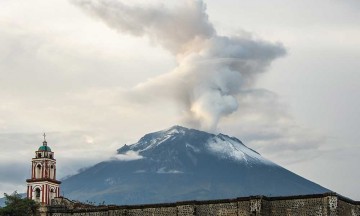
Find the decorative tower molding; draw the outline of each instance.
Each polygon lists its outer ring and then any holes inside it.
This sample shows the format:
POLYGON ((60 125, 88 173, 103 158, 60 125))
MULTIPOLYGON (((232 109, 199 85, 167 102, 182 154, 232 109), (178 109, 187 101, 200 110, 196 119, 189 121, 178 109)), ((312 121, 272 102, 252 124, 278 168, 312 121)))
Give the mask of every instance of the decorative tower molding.
POLYGON ((50 147, 47 144, 46 138, 46 134, 44 132, 44 138, 43 145, 35 152, 35 156, 32 160, 31 178, 26 180, 27 184, 27 198, 34 200, 40 203, 40 204, 47 205, 51 204, 51 200, 60 195, 60 186, 61 182, 56 179, 56 161, 54 157, 54 152, 52 152, 50 147))

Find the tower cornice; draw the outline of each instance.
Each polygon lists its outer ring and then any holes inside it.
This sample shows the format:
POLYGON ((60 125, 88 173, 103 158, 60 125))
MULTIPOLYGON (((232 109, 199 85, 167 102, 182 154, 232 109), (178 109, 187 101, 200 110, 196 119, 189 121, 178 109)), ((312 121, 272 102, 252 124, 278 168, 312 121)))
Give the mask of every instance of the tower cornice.
POLYGON ((42 161, 46 160, 51 161, 56 161, 56 159, 46 158, 32 158, 33 161, 42 161))
POLYGON ((35 178, 33 179, 26 179, 26 182, 30 183, 41 182, 49 182, 57 184, 61 184, 61 181, 56 180, 47 178, 39 178, 35 179, 35 178))

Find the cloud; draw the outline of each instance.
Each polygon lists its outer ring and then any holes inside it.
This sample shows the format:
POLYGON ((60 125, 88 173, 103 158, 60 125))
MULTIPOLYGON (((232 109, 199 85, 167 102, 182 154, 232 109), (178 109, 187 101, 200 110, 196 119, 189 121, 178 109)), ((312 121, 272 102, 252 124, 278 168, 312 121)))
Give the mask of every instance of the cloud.
POLYGON ((242 92, 239 99, 243 105, 242 112, 238 112, 231 115, 223 121, 220 125, 224 133, 228 133, 240 138, 245 144, 255 149, 266 157, 281 164, 288 164, 295 163, 317 157, 319 157, 322 151, 321 147, 326 143, 328 137, 315 131, 304 128, 298 125, 292 116, 288 112, 285 105, 281 103, 277 95, 264 89, 255 89, 247 92, 242 92))
POLYGON ((236 99, 240 92, 252 88, 258 75, 265 71, 273 60, 285 54, 285 49, 280 43, 272 43, 246 36, 222 36, 217 34, 206 13, 206 6, 201 0, 187 0, 173 9, 160 4, 153 6, 139 6, 127 5, 121 1, 109 0, 74 0, 73 2, 90 14, 102 20, 111 27, 121 33, 125 33, 135 36, 146 36, 154 43, 159 45, 173 54, 177 60, 177 66, 170 73, 154 78, 135 87, 133 91, 140 98, 158 97, 175 100, 179 105, 185 123, 191 126, 212 131, 216 129, 219 122, 222 118, 240 109, 242 104, 236 99))
POLYGON ((165 167, 163 167, 159 168, 156 172, 156 173, 161 174, 181 174, 184 172, 177 170, 169 170, 165 167))
POLYGON ((125 161, 137 160, 145 158, 143 156, 138 154, 138 152, 132 151, 128 151, 124 154, 117 154, 110 159, 116 160, 125 161))
MULTIPOLYGON (((16 187, 19 192, 20 193, 25 192, 21 190, 26 188, 25 187, 26 183, 25 180, 31 176, 29 176, 30 172, 30 168, 31 164, 30 164, 29 160, 28 163, 15 162, 9 163, 2 163, 0 166, 0 183, 1 181, 0 191, 10 193, 14 191, 14 187, 15 189, 16 187)), ((0 194, 0 197, 2 197, 2 194, 0 194)))
POLYGON ((73 2, 83 8, 92 15, 97 16, 106 22, 107 24, 121 33, 124 32, 136 36, 149 36, 153 41, 162 45, 162 46, 175 54, 187 52, 195 47, 197 42, 200 42, 206 38, 210 38, 215 32, 215 31, 207 16, 204 3, 200 1, 187 0, 178 7, 169 9, 162 4, 144 6, 140 5, 131 6, 126 4, 121 1, 107 0, 102 1, 82 0, 75 0, 73 2))

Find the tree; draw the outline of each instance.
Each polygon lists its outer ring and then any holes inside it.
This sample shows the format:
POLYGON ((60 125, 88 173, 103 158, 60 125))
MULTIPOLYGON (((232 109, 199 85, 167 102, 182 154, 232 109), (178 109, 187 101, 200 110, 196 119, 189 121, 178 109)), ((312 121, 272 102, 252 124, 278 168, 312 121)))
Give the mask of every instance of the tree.
POLYGON ((26 198, 22 198, 20 194, 19 194, 15 191, 13 194, 9 195, 5 193, 4 192, 5 199, 5 203, 6 207, 0 208, 0 216, 27 216, 36 215, 39 205, 33 200, 28 199, 26 198))

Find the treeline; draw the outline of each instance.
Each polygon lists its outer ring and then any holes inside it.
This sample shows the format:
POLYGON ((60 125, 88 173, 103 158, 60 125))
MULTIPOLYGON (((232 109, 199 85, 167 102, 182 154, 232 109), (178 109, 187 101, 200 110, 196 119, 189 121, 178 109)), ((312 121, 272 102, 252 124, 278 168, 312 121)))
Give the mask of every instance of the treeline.
POLYGON ((7 193, 4 194, 5 198, 5 207, 0 208, 0 216, 33 216, 37 215, 38 211, 39 204, 34 201, 35 200, 30 200, 26 198, 22 198, 20 194, 19 195, 16 191, 10 195, 6 194, 7 193))

